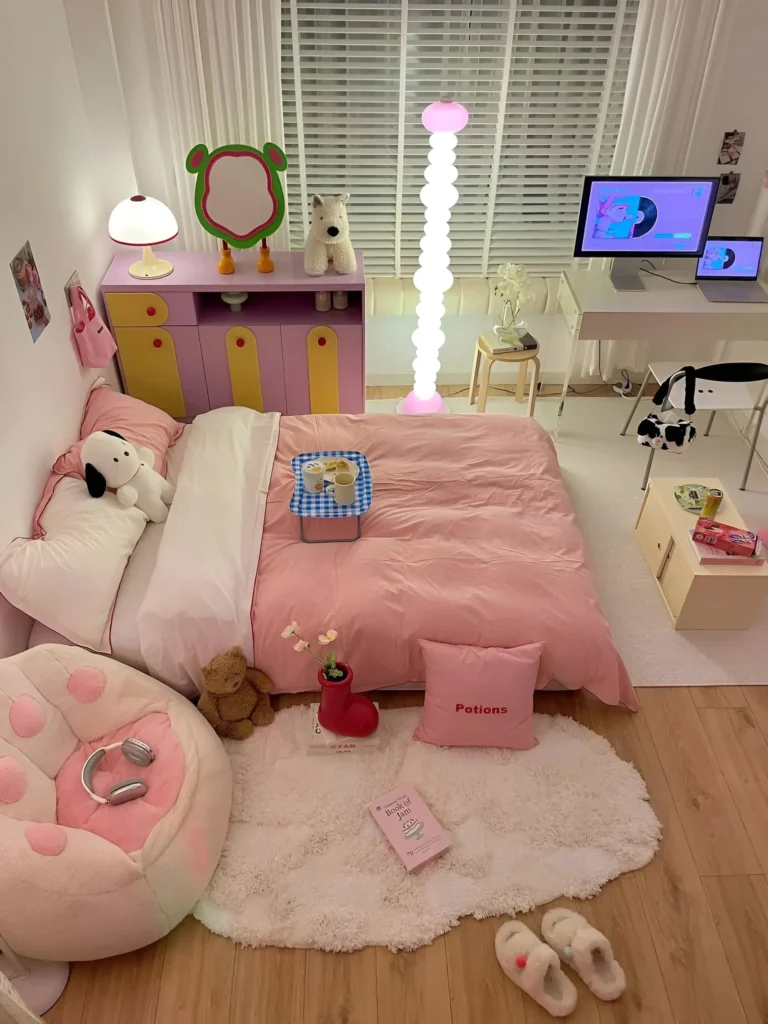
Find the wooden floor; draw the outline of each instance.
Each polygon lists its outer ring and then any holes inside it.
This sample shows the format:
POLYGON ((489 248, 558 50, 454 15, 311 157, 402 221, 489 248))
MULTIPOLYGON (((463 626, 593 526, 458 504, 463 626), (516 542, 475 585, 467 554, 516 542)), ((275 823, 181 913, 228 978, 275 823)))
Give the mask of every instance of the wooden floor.
MULTIPOLYGON (((568 1020, 576 1024, 767 1024, 768 1008, 768 687, 640 689, 641 712, 634 715, 604 706, 582 694, 537 694, 536 711, 569 715, 609 739, 621 757, 634 763, 643 775, 664 830, 660 852, 645 869, 610 882, 595 900, 573 904, 608 935, 628 977, 628 992, 615 1004, 600 1003, 579 983, 579 1006, 568 1020)), ((60 1002, 45 1018, 53 1024, 435 1024, 538 1024, 551 1019, 507 980, 494 958, 493 938, 501 919, 464 919, 459 927, 416 952, 396 955, 380 947, 340 956, 312 950, 246 949, 211 934, 190 917, 165 939, 149 949, 96 963, 73 964, 71 980, 60 1002)), ((381 694, 383 708, 421 702, 421 694, 381 694)), ((536 928, 544 907, 523 918, 536 928)), ((284 706, 310 697, 281 698, 284 706)))

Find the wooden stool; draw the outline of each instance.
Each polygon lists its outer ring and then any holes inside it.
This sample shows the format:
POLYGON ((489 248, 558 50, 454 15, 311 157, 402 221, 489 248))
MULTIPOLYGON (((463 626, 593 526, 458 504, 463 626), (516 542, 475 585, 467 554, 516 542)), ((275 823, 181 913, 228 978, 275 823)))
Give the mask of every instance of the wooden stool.
POLYGON ((529 361, 533 364, 533 376, 528 401, 528 416, 533 417, 540 374, 539 349, 538 343, 534 349, 510 349, 501 353, 494 353, 494 347, 499 348, 502 344, 492 335, 480 334, 477 340, 470 389, 469 401, 472 406, 475 401, 482 358, 485 357, 478 397, 478 413, 484 413, 486 409, 487 394, 492 366, 495 361, 506 363, 518 363, 519 367, 516 391, 516 400, 521 404, 524 400, 524 392, 529 361))

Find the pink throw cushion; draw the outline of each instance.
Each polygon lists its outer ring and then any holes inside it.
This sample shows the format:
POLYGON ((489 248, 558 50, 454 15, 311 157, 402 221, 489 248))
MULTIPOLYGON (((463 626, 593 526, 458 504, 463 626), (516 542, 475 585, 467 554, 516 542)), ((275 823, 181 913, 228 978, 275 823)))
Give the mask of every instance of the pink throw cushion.
POLYGON ((64 763, 55 779, 57 798, 57 823, 67 827, 87 830, 111 842, 129 854, 141 850, 153 828, 174 806, 184 781, 185 761, 183 749, 167 715, 162 713, 152 713, 94 742, 82 743, 64 763), (102 805, 95 802, 84 789, 81 780, 82 768, 89 755, 99 747, 122 741, 128 737, 144 740, 153 750, 154 760, 147 768, 137 767, 127 760, 119 750, 109 752, 99 764, 94 774, 94 792, 105 797, 114 783, 129 778, 141 778, 149 788, 145 796, 121 805, 102 805))
POLYGON ((535 643, 509 649, 472 647, 419 640, 426 667, 426 693, 422 720, 414 734, 415 739, 442 746, 489 746, 528 750, 536 744, 533 727, 533 697, 543 643, 535 643))
POLYGON ((93 432, 108 429, 116 431, 137 446, 142 446, 151 449, 155 456, 155 470, 164 476, 167 468, 167 452, 181 434, 184 427, 165 412, 142 401, 113 390, 105 381, 91 388, 86 403, 80 430, 80 439, 56 460, 34 517, 33 538, 38 539, 45 535, 38 520, 49 501, 58 482, 63 476, 75 476, 84 477, 80 454, 84 440, 93 432))

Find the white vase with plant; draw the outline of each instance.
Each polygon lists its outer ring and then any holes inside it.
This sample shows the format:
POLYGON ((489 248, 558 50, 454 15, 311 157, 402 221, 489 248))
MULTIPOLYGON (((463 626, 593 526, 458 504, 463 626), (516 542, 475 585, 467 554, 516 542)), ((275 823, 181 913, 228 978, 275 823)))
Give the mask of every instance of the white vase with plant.
POLYGON ((522 315, 523 308, 534 301, 534 294, 531 281, 525 266, 521 264, 506 263, 499 266, 497 271, 498 280, 494 288, 494 294, 503 300, 497 324, 493 328, 495 336, 503 343, 514 344, 527 330, 527 325, 522 315))

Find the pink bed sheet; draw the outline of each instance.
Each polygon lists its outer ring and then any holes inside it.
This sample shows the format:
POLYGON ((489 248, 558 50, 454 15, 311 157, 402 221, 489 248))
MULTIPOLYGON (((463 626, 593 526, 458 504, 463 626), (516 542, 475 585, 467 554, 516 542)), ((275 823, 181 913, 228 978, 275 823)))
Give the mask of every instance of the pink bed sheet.
POLYGON ((339 654, 354 670, 354 689, 367 690, 424 681, 424 667, 418 639, 505 649, 538 641, 545 643, 536 687, 556 681, 568 689, 585 688, 605 702, 637 709, 636 696, 600 608, 582 540, 549 437, 533 420, 506 416, 459 416, 411 417, 391 415, 282 417, 277 452, 271 479, 252 611, 255 665, 270 675, 279 693, 317 689, 316 664, 279 635, 284 626, 295 619, 308 640, 330 627, 339 630, 339 654), (355 449, 367 455, 373 477, 373 503, 362 521, 362 539, 350 544, 307 544, 300 541, 298 520, 287 507, 295 483, 289 462, 298 452, 355 449))

